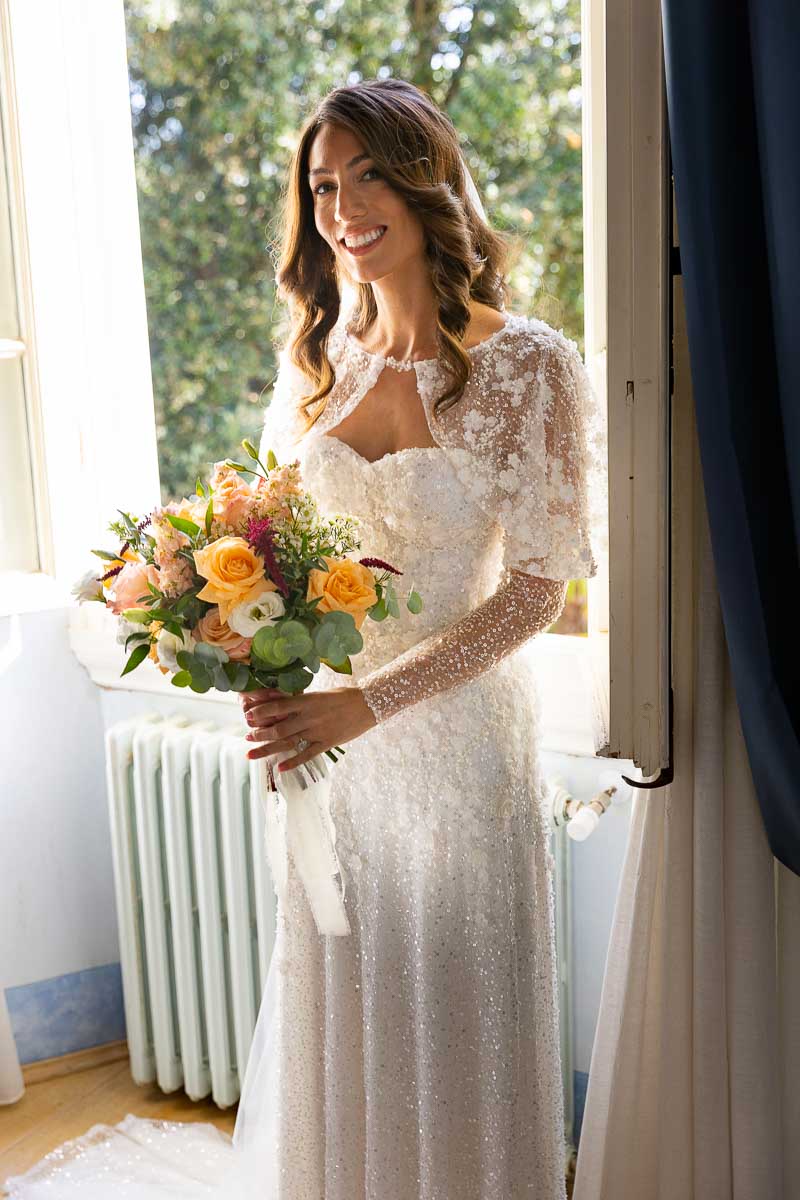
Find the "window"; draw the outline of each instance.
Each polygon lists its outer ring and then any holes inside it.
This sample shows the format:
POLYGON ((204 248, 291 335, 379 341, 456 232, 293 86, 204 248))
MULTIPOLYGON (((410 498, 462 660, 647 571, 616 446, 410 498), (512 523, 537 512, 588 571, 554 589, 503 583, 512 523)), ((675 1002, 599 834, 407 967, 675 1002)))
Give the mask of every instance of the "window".
MULTIPOLYGON (((91 564, 85 548, 99 545, 116 506, 145 511, 159 499, 158 441, 167 420, 181 454, 161 453, 162 484, 168 496, 193 487, 197 471, 261 429, 263 389, 274 375, 276 310, 270 254, 273 212, 293 134, 315 97, 355 68, 371 77, 386 65, 371 46, 390 47, 398 72, 419 80, 445 105, 467 140, 472 169, 492 220, 518 237, 513 281, 522 311, 533 312, 578 341, 594 384, 609 405, 610 571, 588 582, 583 610, 586 636, 544 635, 531 643, 553 725, 543 744, 633 759, 646 775, 665 763, 669 683, 668 574, 668 215, 663 67, 658 4, 621 0, 556 0, 516 11, 498 34, 493 10, 447 9, 431 55, 413 56, 416 42, 416 7, 373 6, 368 15, 337 4, 320 16, 297 4, 281 8, 265 21, 263 4, 129 0, 77 9, 69 0, 52 0, 49 22, 38 20, 35 6, 0 0, 0 12, 10 11, 31 275, 20 296, 34 314, 42 452, 30 451, 33 495, 47 476, 54 498, 69 492, 69 502, 46 505, 53 528, 52 573, 69 584, 91 564), (46 75, 60 105, 40 105, 40 79, 46 75), (307 72, 310 55, 331 75, 307 72), (581 690, 583 713, 571 700, 581 690)), ((73 627, 107 616, 84 608, 70 615, 73 627)))

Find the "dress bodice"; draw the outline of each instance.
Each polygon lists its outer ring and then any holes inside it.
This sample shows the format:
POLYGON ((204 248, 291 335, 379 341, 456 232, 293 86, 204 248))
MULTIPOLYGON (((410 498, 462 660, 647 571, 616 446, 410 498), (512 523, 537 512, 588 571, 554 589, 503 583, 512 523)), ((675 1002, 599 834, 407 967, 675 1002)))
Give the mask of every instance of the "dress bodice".
POLYGON ((305 484, 325 514, 344 513, 357 517, 362 541, 360 555, 382 558, 404 573, 394 581, 401 601, 399 618, 367 624, 364 650, 352 661, 360 676, 389 661, 425 637, 458 619, 495 592, 501 570, 503 531, 468 494, 447 455, 438 447, 411 447, 370 463, 339 438, 313 430, 298 445, 297 453, 305 484), (411 615, 402 600, 413 586, 424 599, 421 613, 411 615))

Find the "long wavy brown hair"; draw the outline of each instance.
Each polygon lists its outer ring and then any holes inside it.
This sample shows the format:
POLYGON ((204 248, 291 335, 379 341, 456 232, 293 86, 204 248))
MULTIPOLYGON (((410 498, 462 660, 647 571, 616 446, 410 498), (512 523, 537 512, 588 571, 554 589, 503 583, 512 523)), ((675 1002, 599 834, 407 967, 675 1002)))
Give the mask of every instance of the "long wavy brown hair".
MULTIPOLYGON (((462 343, 470 318, 471 299, 503 312, 510 297, 505 275, 510 249, 506 239, 484 222, 467 197, 458 135, 452 122, 421 89, 406 81, 391 78, 338 87, 325 96, 303 126, 290 166, 278 224, 277 273, 278 294, 288 303, 291 323, 287 345, 289 358, 315 386, 300 406, 309 430, 322 413, 336 377, 326 351, 328 336, 339 318, 342 282, 335 254, 316 229, 313 196, 307 182, 311 144, 323 123, 346 128, 359 138, 387 183, 399 193, 424 224, 426 258, 438 304, 437 339, 440 357, 453 376, 452 385, 434 402, 435 417, 460 399, 470 374, 472 362, 462 343)), ((357 282, 355 303, 349 323, 353 335, 363 337, 378 316, 371 284, 357 282)))

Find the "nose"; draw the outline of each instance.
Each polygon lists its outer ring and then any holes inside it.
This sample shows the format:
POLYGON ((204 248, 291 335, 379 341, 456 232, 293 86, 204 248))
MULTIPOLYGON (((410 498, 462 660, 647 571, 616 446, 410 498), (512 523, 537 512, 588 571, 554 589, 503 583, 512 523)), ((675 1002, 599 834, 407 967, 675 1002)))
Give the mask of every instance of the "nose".
POLYGON ((340 181, 337 188, 337 194, 335 208, 335 217, 338 222, 345 225, 365 212, 363 198, 359 197, 357 188, 349 183, 340 181))

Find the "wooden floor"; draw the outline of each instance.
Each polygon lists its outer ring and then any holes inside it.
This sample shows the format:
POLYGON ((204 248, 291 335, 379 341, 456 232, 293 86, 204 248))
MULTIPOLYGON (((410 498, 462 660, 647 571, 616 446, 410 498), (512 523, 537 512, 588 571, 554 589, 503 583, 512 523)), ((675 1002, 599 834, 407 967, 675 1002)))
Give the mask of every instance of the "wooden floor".
POLYGON ((8 1178, 25 1170, 58 1145, 85 1132, 96 1123, 116 1124, 129 1112, 142 1117, 182 1121, 202 1121, 212 1123, 229 1134, 233 1132, 236 1108, 221 1110, 210 1101, 194 1102, 182 1091, 167 1095, 155 1086, 138 1087, 132 1080, 128 1060, 121 1060, 28 1085, 22 1098, 14 1105, 0 1107, 0 1194, 5 1195, 4 1183, 8 1178))
MULTIPOLYGON (((233 1132, 236 1108, 221 1110, 210 1101, 192 1102, 183 1091, 167 1095, 155 1086, 138 1087, 131 1079, 128 1059, 118 1061, 29 1084, 23 1097, 15 1105, 0 1107, 0 1194, 5 1195, 4 1181, 24 1171, 61 1143, 85 1132, 96 1123, 116 1124, 129 1112, 137 1116, 180 1121, 202 1121, 212 1123, 229 1134, 233 1132)), ((567 1195, 571 1198, 574 1175, 574 1161, 567 1174, 567 1195)))

